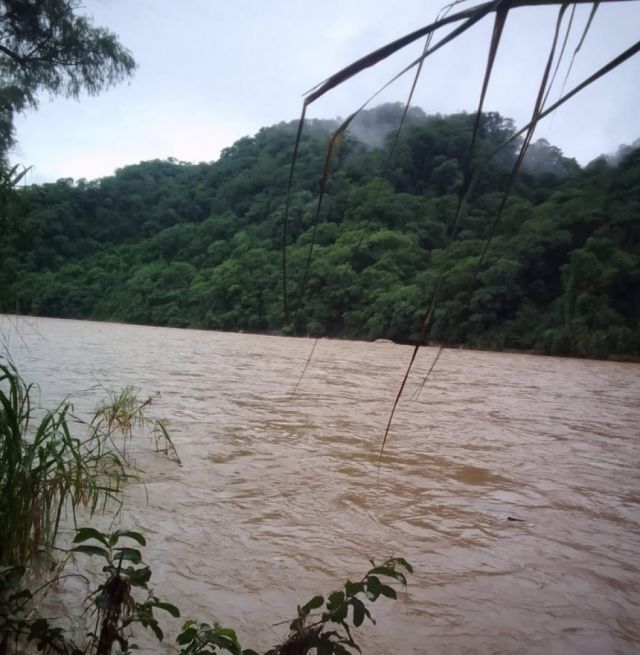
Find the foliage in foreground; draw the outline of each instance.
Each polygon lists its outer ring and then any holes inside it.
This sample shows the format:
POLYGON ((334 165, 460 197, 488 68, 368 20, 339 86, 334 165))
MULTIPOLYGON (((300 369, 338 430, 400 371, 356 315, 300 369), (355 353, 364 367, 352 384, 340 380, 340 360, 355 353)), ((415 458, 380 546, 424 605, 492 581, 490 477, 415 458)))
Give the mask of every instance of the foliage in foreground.
POLYGON ((145 546, 146 541, 143 535, 134 531, 120 530, 110 534, 104 534, 92 528, 80 528, 76 533, 72 552, 100 557, 104 562, 103 571, 106 575, 106 580, 97 587, 93 601, 99 633, 89 633, 90 641, 85 651, 99 655, 110 655, 116 642, 122 652, 126 652, 135 646, 130 645, 126 633, 127 628, 137 623, 153 631, 154 635, 161 641, 164 635, 154 614, 154 609, 161 609, 177 617, 180 611, 173 605, 159 600, 147 586, 151 576, 151 568, 143 563, 140 550, 134 547, 119 545, 121 539, 135 541, 138 545, 145 546), (146 595, 141 601, 135 598, 132 592, 137 588, 145 591, 146 595), (84 543, 93 539, 93 544, 84 543))
MULTIPOLYGON (((164 640, 164 632, 154 611, 161 610, 177 618, 181 613, 176 606, 157 597, 149 584, 152 573, 150 566, 144 563, 139 548, 121 544, 121 540, 133 541, 140 546, 147 545, 144 536, 137 531, 121 530, 108 534, 89 527, 77 529, 71 552, 100 558, 103 562, 104 579, 89 597, 96 628, 88 633, 86 643, 78 646, 56 622, 40 617, 34 618, 31 605, 35 595, 24 587, 24 568, 15 566, 0 567, 0 654, 19 653, 31 642, 42 652, 70 655, 110 655, 115 652, 129 653, 137 648, 132 628, 137 625, 150 630, 159 641, 164 640)), ((290 635, 264 655, 302 655, 312 652, 322 655, 344 655, 361 651, 352 628, 359 628, 366 619, 375 623, 367 604, 382 598, 397 599, 396 590, 380 579, 385 577, 406 586, 405 572, 412 572, 412 566, 403 558, 390 558, 378 565, 371 561, 372 567, 358 582, 347 581, 343 588, 325 596, 317 595, 297 609, 297 616, 290 624, 290 635), (318 616, 312 613, 324 607, 318 616)), ((239 655, 257 655, 256 651, 242 648, 235 631, 215 623, 211 624, 188 619, 175 639, 181 655, 206 655, 223 652, 239 655)))
POLYGON ((290 623, 290 634, 284 642, 266 653, 266 655, 294 655, 316 649, 317 655, 344 655, 360 649, 353 636, 349 623, 356 628, 360 627, 366 619, 376 624, 364 601, 376 602, 381 596, 396 600, 397 596, 395 589, 382 581, 381 576, 406 585, 407 580, 403 570, 410 573, 414 570, 404 558, 389 558, 378 566, 371 560, 372 568, 357 582, 346 581, 343 589, 330 593, 326 599, 320 595, 315 596, 304 605, 298 607, 298 616, 290 623), (324 606, 320 617, 313 618, 312 611, 324 606))
POLYGON ((86 422, 73 415, 73 406, 66 400, 52 410, 45 411, 39 421, 31 402, 32 386, 25 383, 11 364, 0 362, 0 564, 25 567, 42 557, 51 558, 63 513, 71 513, 75 521, 77 510, 84 509, 91 516, 97 511, 104 511, 111 500, 119 507, 123 482, 130 476, 130 461, 127 448, 136 429, 148 428, 153 431, 156 449, 180 464, 179 458, 163 421, 150 418, 145 412, 154 399, 140 400, 135 389, 129 386, 119 392, 110 394, 109 400, 99 405, 91 421, 86 422), (78 437, 72 430, 84 430, 84 437, 78 437))
POLYGON ((77 509, 84 507, 92 514, 111 500, 119 501, 121 486, 126 474, 122 461, 106 442, 108 435, 97 426, 89 424, 87 436, 81 439, 71 434, 70 427, 72 407, 65 401, 53 410, 45 412, 39 422, 34 421, 34 410, 31 405, 31 385, 26 385, 11 365, 0 363, 0 565, 8 565, 26 567, 41 555, 51 556, 63 511, 70 510, 74 516, 77 509))
MULTIPOLYGON (((162 611, 179 618, 179 608, 157 597, 150 585, 151 567, 143 561, 139 547, 147 544, 143 534, 129 529, 106 533, 91 527, 77 528, 70 553, 102 559, 104 578, 86 599, 96 627, 88 632, 86 642, 78 645, 57 622, 37 614, 38 595, 62 578, 81 574, 63 572, 66 559, 56 565, 57 537, 63 512, 85 508, 91 517, 95 511, 108 511, 107 500, 118 501, 130 462, 127 449, 136 427, 161 427, 155 443, 161 450, 180 463, 164 423, 147 418, 145 411, 153 399, 141 401, 131 386, 111 395, 108 401, 99 405, 91 422, 85 424, 74 417, 68 401, 45 413, 38 423, 34 418, 30 385, 25 384, 12 365, 0 363, 0 655, 18 654, 33 646, 43 653, 67 655, 110 655, 115 652, 128 653, 135 649, 135 626, 150 630, 160 642, 165 636, 156 612, 162 611), (29 590, 31 565, 43 561, 43 555, 55 574, 34 591, 29 590), (89 431, 84 439, 77 439, 70 430, 80 425, 89 431)), ((265 655, 303 654, 314 651, 320 655, 342 655, 360 650, 351 629, 360 627, 366 619, 374 622, 367 604, 383 597, 396 599, 396 591, 380 579, 385 578, 406 585, 405 571, 411 572, 411 567, 403 558, 391 558, 373 567, 357 582, 348 581, 343 588, 324 597, 318 595, 298 608, 297 616, 290 624, 290 635, 265 655), (325 606, 318 615, 312 613, 325 606)), ((253 650, 241 648, 235 631, 222 625, 188 619, 176 639, 180 655, 203 655, 226 652, 236 655, 257 655, 253 650)))

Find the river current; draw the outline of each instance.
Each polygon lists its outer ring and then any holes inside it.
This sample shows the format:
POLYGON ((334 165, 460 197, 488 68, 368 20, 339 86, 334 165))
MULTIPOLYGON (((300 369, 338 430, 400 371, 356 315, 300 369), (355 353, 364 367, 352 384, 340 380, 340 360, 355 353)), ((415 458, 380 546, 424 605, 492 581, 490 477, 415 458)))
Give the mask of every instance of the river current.
MULTIPOLYGON (((235 627, 244 647, 266 649, 286 635, 286 620, 315 593, 328 593, 367 571, 369 560, 403 555, 416 569, 396 602, 383 599, 370 607, 378 625, 359 628, 364 654, 550 653, 565 654, 640 653, 640 365, 445 349, 421 392, 419 387, 438 350, 422 348, 397 411, 378 473, 378 456, 387 419, 412 350, 396 344, 320 340, 296 389, 314 340, 8 316, 0 317, 0 338, 26 381, 36 383, 36 403, 47 408, 70 396, 78 413, 89 412, 110 391, 134 384, 142 396, 160 393, 150 413, 165 417, 182 462, 181 467, 143 446, 134 454, 142 483, 128 484, 121 525, 145 532, 156 593, 179 606, 184 615, 235 627)), ((174 652, 169 639, 161 652, 174 652)))

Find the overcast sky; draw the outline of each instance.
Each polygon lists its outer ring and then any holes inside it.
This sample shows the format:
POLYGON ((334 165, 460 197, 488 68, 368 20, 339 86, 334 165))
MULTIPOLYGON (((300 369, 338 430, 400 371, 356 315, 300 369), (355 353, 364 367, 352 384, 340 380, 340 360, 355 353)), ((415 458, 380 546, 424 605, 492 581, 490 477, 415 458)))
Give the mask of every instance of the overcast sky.
MULTIPOLYGON (((42 98, 39 109, 22 115, 17 121, 18 144, 12 159, 33 166, 30 182, 52 181, 64 177, 95 179, 110 174, 118 167, 148 159, 173 157, 186 161, 212 161, 237 139, 272 124, 298 117, 304 92, 351 61, 400 36, 432 21, 445 0, 324 0, 320 2, 296 0, 87 0, 83 9, 97 25, 110 28, 131 51, 140 66, 132 79, 96 97, 83 96, 80 101, 42 98)), ((640 136, 640 56, 636 56, 562 107, 540 125, 535 137, 544 137, 583 164, 640 136)), ((528 119, 551 41, 557 10, 545 7, 512 11, 507 23, 486 105, 521 124, 528 119)), ((414 102, 428 113, 473 111, 477 103, 493 20, 489 17, 427 61, 414 102)), ((640 1, 602 4, 572 71, 567 90, 639 39, 640 1)), ((313 105, 309 117, 328 118, 345 116, 421 51, 418 44, 356 78, 313 105)), ((406 75, 375 102, 404 100, 412 80, 406 75)), ((579 6, 570 47, 574 49, 590 10, 579 6)))

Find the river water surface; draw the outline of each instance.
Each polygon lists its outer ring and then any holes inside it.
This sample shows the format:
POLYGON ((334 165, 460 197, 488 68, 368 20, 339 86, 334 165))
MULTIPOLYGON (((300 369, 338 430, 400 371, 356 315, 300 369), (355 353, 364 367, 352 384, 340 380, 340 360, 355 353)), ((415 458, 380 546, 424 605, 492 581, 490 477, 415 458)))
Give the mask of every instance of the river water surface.
POLYGON ((360 629, 365 654, 548 653, 640 653, 640 365, 445 349, 421 394, 416 393, 437 351, 422 349, 391 429, 377 482, 378 452, 393 400, 412 351, 404 345, 321 340, 295 393, 294 388, 312 348, 313 340, 47 319, 0 317, 0 335, 25 380, 38 383, 37 401, 46 408, 70 395, 80 413, 91 409, 111 390, 134 384, 144 394, 161 393, 152 411, 166 417, 183 465, 178 466, 148 449, 135 454, 145 486, 133 483, 127 488, 122 524, 145 532, 157 594, 181 607, 183 614, 236 627, 244 647, 267 649, 286 634, 286 625, 274 625, 295 615, 295 607, 317 593, 330 592, 368 569, 368 560, 404 555, 416 568, 398 602, 383 600, 370 607, 379 624, 360 629))

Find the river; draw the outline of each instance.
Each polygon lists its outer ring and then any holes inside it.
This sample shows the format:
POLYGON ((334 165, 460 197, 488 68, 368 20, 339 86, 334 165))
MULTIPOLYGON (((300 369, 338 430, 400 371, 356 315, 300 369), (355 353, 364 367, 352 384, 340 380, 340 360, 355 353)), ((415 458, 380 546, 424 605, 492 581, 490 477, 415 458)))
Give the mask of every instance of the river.
POLYGON ((286 625, 273 625, 295 616, 296 605, 362 575, 371 560, 399 554, 416 567, 397 603, 383 599, 370 607, 378 625, 359 628, 365 654, 550 653, 565 654, 640 653, 640 365, 445 349, 420 395, 416 393, 437 351, 427 347, 420 352, 390 432, 377 481, 378 455, 386 422, 412 350, 408 346, 320 339, 302 380, 293 394, 314 340, 8 316, 0 317, 0 337, 25 379, 38 385, 35 395, 40 406, 50 406, 70 395, 80 413, 88 411, 110 390, 133 384, 144 394, 160 393, 152 412, 167 417, 182 467, 149 450, 135 454, 143 485, 132 483, 127 487, 122 525, 144 531, 157 594, 180 606, 184 614, 236 627, 244 647, 267 649, 286 634, 286 625))

